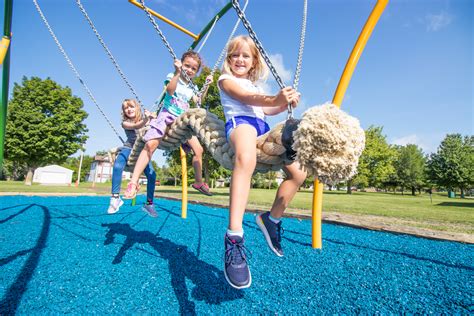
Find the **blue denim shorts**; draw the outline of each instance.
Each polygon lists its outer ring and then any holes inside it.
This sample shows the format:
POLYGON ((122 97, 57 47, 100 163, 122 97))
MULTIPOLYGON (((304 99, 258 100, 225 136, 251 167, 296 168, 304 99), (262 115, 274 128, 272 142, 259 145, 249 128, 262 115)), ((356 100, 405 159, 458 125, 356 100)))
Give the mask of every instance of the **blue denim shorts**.
POLYGON ((263 120, 255 117, 245 116, 235 116, 226 122, 225 127, 227 140, 229 140, 231 132, 239 125, 243 124, 247 124, 252 126, 256 129, 257 133, 257 137, 264 134, 270 130, 270 128, 268 124, 263 120))

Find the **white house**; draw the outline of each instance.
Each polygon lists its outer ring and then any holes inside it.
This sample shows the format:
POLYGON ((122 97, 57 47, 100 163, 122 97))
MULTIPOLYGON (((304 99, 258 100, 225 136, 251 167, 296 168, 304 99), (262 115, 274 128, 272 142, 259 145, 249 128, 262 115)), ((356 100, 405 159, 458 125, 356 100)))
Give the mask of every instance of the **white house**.
POLYGON ((33 181, 42 184, 57 184, 70 185, 72 181, 72 175, 74 171, 57 165, 50 165, 43 167, 37 168, 34 173, 33 181))

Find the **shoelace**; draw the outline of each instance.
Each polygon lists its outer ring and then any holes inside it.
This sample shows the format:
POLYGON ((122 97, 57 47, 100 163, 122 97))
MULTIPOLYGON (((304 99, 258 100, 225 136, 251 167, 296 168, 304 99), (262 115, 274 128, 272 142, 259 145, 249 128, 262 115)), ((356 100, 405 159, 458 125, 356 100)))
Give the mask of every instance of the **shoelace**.
POLYGON ((284 234, 284 230, 282 226, 282 222, 280 221, 277 225, 277 238, 278 242, 281 242, 282 238, 281 236, 284 234))
POLYGON ((233 263, 239 264, 251 257, 251 251, 242 244, 244 243, 239 243, 233 242, 229 238, 230 242, 230 248, 227 249, 225 253, 225 260, 226 264, 233 263))

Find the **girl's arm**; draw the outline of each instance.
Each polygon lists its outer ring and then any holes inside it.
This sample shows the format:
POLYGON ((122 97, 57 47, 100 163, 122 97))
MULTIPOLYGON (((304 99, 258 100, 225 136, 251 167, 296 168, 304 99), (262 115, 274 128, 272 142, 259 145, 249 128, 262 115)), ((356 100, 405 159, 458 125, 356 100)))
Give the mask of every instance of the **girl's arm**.
POLYGON ((181 75, 182 64, 181 61, 176 59, 174 62, 174 64, 175 70, 174 75, 169 82, 166 88, 168 95, 173 95, 176 89, 180 75, 181 75))
POLYGON ((206 78, 205 84, 208 83, 208 84, 206 87, 206 88, 201 95, 201 100, 195 95, 193 95, 192 99, 194 103, 198 103, 199 100, 202 105, 202 102, 205 98, 206 96, 211 83, 213 82, 213 77, 212 75, 208 75, 206 78))
POLYGON ((131 130, 136 129, 142 128, 148 121, 149 120, 148 117, 145 117, 145 118, 135 123, 131 122, 125 121, 122 122, 122 127, 125 129, 131 130))
POLYGON ((291 97, 290 99, 291 101, 290 102, 280 106, 274 107, 264 107, 263 109, 263 113, 264 111, 265 115, 270 115, 268 116, 276 115, 285 111, 288 109, 288 104, 291 104, 292 107, 295 108, 299 102, 300 96, 299 92, 298 94, 297 92, 296 96, 291 97))
POLYGON ((278 94, 274 96, 262 95, 262 94, 250 92, 242 88, 234 81, 230 79, 222 79, 219 83, 221 89, 231 97, 245 104, 253 106, 268 107, 263 109, 265 113, 271 115, 280 113, 285 110, 286 106, 290 103, 295 105, 299 100, 299 94, 291 87, 286 87, 280 90, 278 94))

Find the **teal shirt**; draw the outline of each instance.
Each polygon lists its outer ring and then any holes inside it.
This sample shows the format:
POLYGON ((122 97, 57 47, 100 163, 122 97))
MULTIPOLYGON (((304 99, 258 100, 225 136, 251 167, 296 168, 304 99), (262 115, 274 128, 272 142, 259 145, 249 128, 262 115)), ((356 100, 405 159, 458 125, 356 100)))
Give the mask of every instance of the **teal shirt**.
MULTIPOLYGON (((192 89, 180 78, 179 79, 175 91, 173 95, 165 94, 164 101, 164 108, 169 112, 174 115, 179 116, 189 109, 189 101, 192 97, 194 93, 192 89)), ((168 84, 171 79, 172 79, 175 74, 171 73, 167 75, 167 79, 165 80, 165 84, 168 84)))

